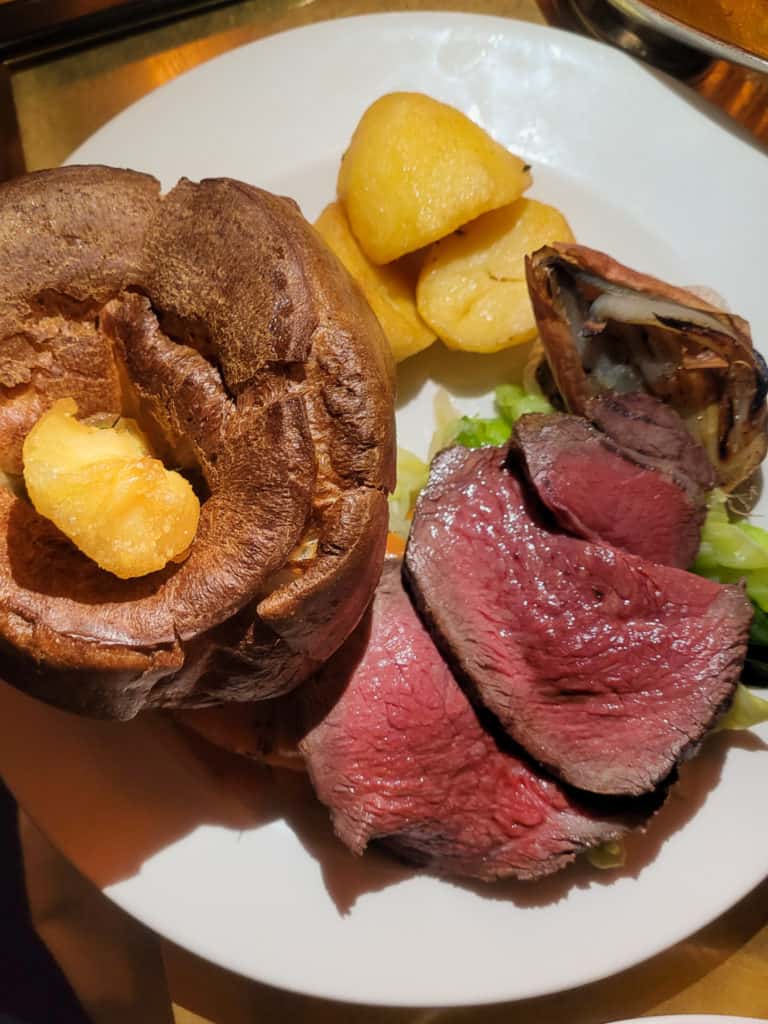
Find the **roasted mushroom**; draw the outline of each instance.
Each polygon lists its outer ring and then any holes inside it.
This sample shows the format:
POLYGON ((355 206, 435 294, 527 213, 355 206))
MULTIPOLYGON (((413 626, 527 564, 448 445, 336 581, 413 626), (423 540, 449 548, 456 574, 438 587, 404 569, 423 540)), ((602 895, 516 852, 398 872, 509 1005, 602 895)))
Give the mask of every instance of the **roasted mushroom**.
POLYGON ((381 571, 387 528, 386 495, 394 476, 393 369, 381 329, 350 278, 291 202, 234 180, 181 181, 163 198, 157 181, 148 175, 102 167, 69 167, 31 175, 0 185, 0 453, 5 474, 19 475, 23 438, 43 412, 62 396, 75 398, 81 415, 128 413, 136 419, 166 463, 183 469, 202 501, 199 529, 185 560, 138 579, 117 579, 84 556, 20 494, 0 487, 0 676, 31 694, 69 710, 106 717, 129 718, 145 707, 192 707, 265 698, 288 691, 317 668, 351 632, 368 604, 381 571))
POLYGON ((527 282, 544 350, 535 375, 542 389, 570 411, 584 415, 587 401, 599 393, 643 391, 673 406, 704 447, 716 471, 719 485, 730 492, 750 477, 760 465, 768 448, 768 416, 766 405, 768 374, 763 358, 753 348, 748 324, 741 318, 722 311, 692 293, 631 270, 602 253, 574 244, 558 244, 540 249, 527 260, 527 282))

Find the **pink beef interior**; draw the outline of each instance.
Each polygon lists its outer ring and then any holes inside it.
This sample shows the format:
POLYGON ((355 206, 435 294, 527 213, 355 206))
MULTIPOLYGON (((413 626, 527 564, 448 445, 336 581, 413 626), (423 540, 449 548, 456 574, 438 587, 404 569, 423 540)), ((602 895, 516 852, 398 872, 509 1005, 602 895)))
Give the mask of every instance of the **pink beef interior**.
POLYGON ((670 406, 650 395, 638 392, 620 394, 608 392, 587 401, 585 414, 595 426, 624 450, 632 452, 634 459, 673 477, 684 487, 705 494, 716 485, 716 474, 704 447, 694 438, 677 412, 670 406))
POLYGON ((657 565, 613 548, 564 535, 545 528, 526 498, 519 478, 506 467, 507 449, 451 449, 434 459, 429 483, 418 502, 406 555, 406 568, 421 610, 461 677, 496 715, 509 734, 537 760, 571 785, 600 794, 638 794, 652 790, 705 734, 731 700, 745 654, 751 609, 740 588, 723 586, 674 568, 657 565))
POLYGON ((705 511, 703 492, 695 496, 660 470, 638 464, 581 417, 560 414, 548 415, 533 414, 522 417, 515 426, 514 437, 516 448, 529 479, 540 500, 550 509, 564 529, 586 539, 606 543, 654 562, 686 569, 691 565, 698 550, 705 511))
POLYGON ((530 879, 547 875, 568 863, 579 851, 619 835, 642 820, 647 812, 638 807, 625 814, 602 815, 592 811, 521 757, 502 751, 485 729, 415 613, 401 582, 400 563, 388 560, 368 619, 330 664, 312 689, 316 705, 308 713, 315 723, 300 743, 318 796, 330 808, 337 833, 354 852, 362 853, 371 840, 386 839, 400 854, 441 873, 487 880, 508 876, 530 879))

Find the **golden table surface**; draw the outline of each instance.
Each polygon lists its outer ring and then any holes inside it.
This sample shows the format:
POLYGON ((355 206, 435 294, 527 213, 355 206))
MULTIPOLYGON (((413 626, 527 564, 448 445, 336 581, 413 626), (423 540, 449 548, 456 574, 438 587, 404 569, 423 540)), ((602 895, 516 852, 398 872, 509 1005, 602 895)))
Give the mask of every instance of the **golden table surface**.
MULTIPOLYGON (((129 1019, 146 1024, 171 1016, 149 1017, 151 999, 173 1001, 177 1024, 203 1020, 222 1024, 299 1020, 312 1024, 340 1021, 382 1024, 501 1024, 598 1024, 622 1018, 679 1013, 731 1014, 768 1020, 768 881, 708 928, 648 962, 605 981, 554 996, 504 1006, 436 1011, 371 1009, 331 1003, 290 994, 240 979, 163 942, 124 916, 72 874, 62 887, 80 895, 70 899, 71 925, 80 914, 94 932, 100 921, 100 950, 109 939, 128 964, 132 984, 126 988, 135 1005, 108 1012, 109 1001, 92 1004, 86 991, 83 1000, 93 1019, 110 1023, 129 1019)), ((541 23, 556 5, 532 0, 446 0, 423 3, 413 0, 377 3, 366 0, 246 0, 15 71, 10 76, 24 161, 29 170, 55 165, 106 121, 147 92, 211 57, 259 37, 318 20, 383 10, 444 9, 496 14, 541 23)), ((757 135, 768 143, 768 92, 758 77, 715 64, 696 85, 699 93, 725 106, 757 135)), ((49 884, 66 870, 49 850, 43 873, 49 884)), ((87 959, 98 956, 96 941, 87 959)), ((73 981, 79 989, 77 971, 72 968, 73 981)), ((53 900, 61 911, 61 896, 53 900)))

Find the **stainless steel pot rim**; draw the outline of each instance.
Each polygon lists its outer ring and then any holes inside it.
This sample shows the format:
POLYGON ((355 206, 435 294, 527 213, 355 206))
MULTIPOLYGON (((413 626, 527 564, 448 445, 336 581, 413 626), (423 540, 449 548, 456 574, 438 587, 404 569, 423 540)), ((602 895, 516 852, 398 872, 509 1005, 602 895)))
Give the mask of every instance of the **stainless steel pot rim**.
MULTIPOLYGON (((644 28, 672 39, 688 47, 708 54, 715 58, 732 62, 768 75, 768 61, 751 52, 688 26, 679 21, 652 8, 640 0, 599 0, 598 4, 589 0, 570 0, 573 7, 578 13, 589 15, 594 26, 599 21, 600 7, 608 7, 618 14, 630 31, 644 28)), ((613 31, 614 42, 621 46, 621 41, 613 31)))

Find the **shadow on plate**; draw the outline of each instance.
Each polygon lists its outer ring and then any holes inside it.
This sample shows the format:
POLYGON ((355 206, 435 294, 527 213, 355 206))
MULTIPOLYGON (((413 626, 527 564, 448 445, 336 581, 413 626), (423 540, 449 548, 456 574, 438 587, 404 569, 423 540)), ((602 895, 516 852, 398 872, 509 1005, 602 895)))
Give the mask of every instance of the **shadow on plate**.
MULTIPOLYGON (((582 857, 564 871, 534 883, 511 880, 487 884, 446 878, 445 883, 470 891, 484 899, 511 901, 520 906, 529 907, 550 905, 564 900, 572 889, 614 884, 619 879, 640 876, 643 870, 655 860, 666 841, 698 813, 719 781, 729 750, 733 748, 752 750, 766 749, 766 744, 752 733, 721 733, 710 737, 697 757, 682 766, 679 781, 672 787, 667 801, 650 822, 646 831, 633 833, 626 840, 626 862, 623 867, 612 870, 597 870, 582 857)), ((361 859, 352 855, 333 834, 327 813, 314 796, 308 778, 301 773, 290 771, 274 771, 274 782, 284 818, 308 853, 320 866, 326 890, 341 914, 349 913, 360 896, 387 888, 419 874, 419 870, 395 860, 382 849, 371 847, 361 859)))
POLYGON ((300 772, 275 770, 215 747, 159 712, 146 713, 129 722, 98 721, 59 711, 0 682, 0 772, 19 803, 75 866, 101 889, 138 874, 146 860, 203 826, 220 826, 241 833, 284 819, 320 864, 329 893, 342 913, 351 907, 359 895, 389 886, 414 873, 380 854, 355 859, 333 835, 326 810, 313 798, 308 779, 300 772))
POLYGON ((520 379, 531 349, 531 344, 519 345, 496 353, 481 356, 448 349, 440 342, 435 342, 429 348, 398 365, 398 386, 397 407, 401 407, 417 396, 424 384, 430 380, 457 396, 470 398, 486 396, 499 384, 520 379))
POLYGON ((711 736, 695 758, 681 766, 679 779, 671 788, 666 802, 649 822, 646 830, 630 833, 625 840, 626 861, 622 867, 608 870, 596 869, 583 856, 564 871, 535 883, 501 882, 490 885, 469 882, 457 883, 485 899, 512 900, 519 906, 529 907, 550 905, 566 898, 573 888, 586 889, 594 885, 611 885, 622 878, 638 878, 647 867, 654 862, 667 840, 687 824, 703 807, 709 795, 719 782, 729 749, 738 748, 752 750, 765 750, 768 746, 757 736, 748 732, 723 732, 711 736))
POLYGON ((274 770, 274 783, 281 796, 284 818, 307 852, 320 866, 326 890, 341 915, 349 913, 359 897, 386 889, 418 874, 417 869, 401 863, 377 849, 371 847, 362 858, 352 854, 334 834, 326 808, 316 799, 308 777, 304 773, 284 770, 274 770))
MULTIPOLYGON (((341 915, 349 912, 359 897, 398 884, 420 872, 373 848, 362 859, 352 855, 333 834, 327 812, 314 797, 307 777, 301 772, 272 769, 217 748, 159 713, 148 713, 130 722, 100 722, 57 711, 0 683, 0 769, 20 804, 41 824, 51 839, 85 875, 102 888, 136 874, 147 859, 200 827, 217 825, 244 833, 283 819, 319 866, 328 893, 341 915)), ((602 872, 581 860, 566 871, 537 883, 503 882, 492 884, 450 881, 486 899, 510 900, 523 907, 559 903, 571 889, 610 884, 623 877, 636 877, 655 859, 664 843, 699 811, 719 779, 729 748, 765 749, 765 744, 751 733, 723 733, 710 738, 697 758, 682 767, 681 778, 645 833, 628 837, 626 865, 615 871, 602 872)))
MULTIPOLYGON (((246 786, 242 777, 223 764, 214 750, 201 755, 162 716, 150 714, 128 722, 95 721, 60 711, 28 697, 0 683, 0 770, 17 800, 60 850, 88 877, 102 888, 137 873, 147 858, 203 824, 216 824, 244 830, 281 814, 273 789, 266 785, 246 786)), ((254 765, 252 772, 255 779, 268 773, 254 765)))
MULTIPOLYGON (((444 884, 457 886, 486 899, 509 901, 524 907, 544 906, 560 902, 575 888, 585 889, 595 885, 610 885, 623 878, 640 876, 643 870, 655 860, 666 841, 689 822, 701 809, 720 779, 728 751, 734 748, 753 750, 766 749, 766 744, 753 733, 719 733, 708 739, 700 753, 681 767, 679 780, 672 788, 665 804, 649 823, 647 831, 630 834, 626 841, 626 862, 623 867, 612 870, 597 870, 582 857, 564 871, 535 883, 514 880, 486 883, 445 879, 444 884)), ((272 778, 273 795, 280 807, 280 813, 308 853, 319 864, 327 892, 341 915, 350 912, 359 897, 382 890, 419 874, 420 870, 396 860, 383 849, 373 845, 361 859, 350 853, 333 834, 327 812, 314 796, 309 779, 301 772, 275 769, 272 778)), ((215 756, 242 764, 242 758, 215 750, 215 756)), ((209 746, 204 740, 190 737, 202 749, 209 746)))

